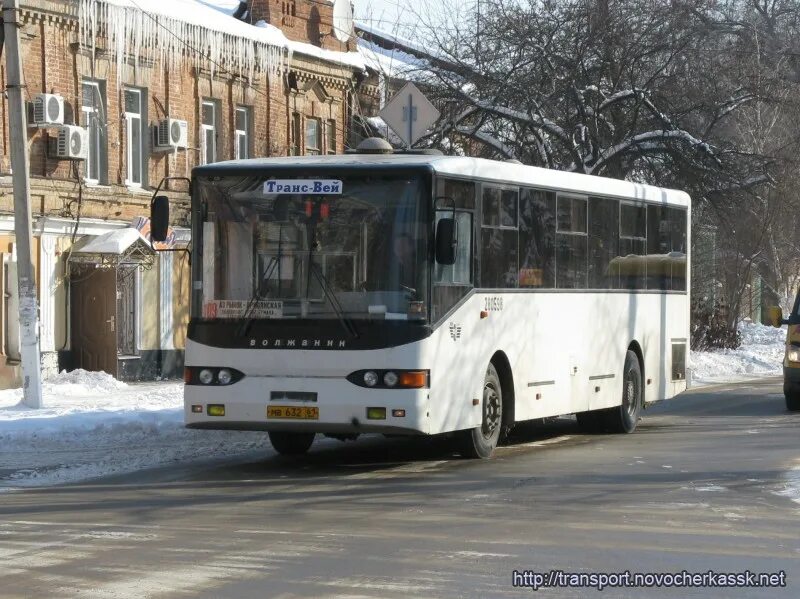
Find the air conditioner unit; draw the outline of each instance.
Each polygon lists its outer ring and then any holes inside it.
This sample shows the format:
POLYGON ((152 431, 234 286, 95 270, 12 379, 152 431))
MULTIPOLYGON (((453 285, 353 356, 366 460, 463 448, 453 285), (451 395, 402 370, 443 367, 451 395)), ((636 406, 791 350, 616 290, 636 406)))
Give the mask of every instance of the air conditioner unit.
POLYGON ((56 156, 61 159, 80 160, 84 160, 88 158, 88 150, 89 142, 88 129, 72 125, 66 125, 59 128, 56 146, 56 156))
POLYGON ((188 125, 186 121, 172 118, 165 118, 160 120, 154 131, 154 149, 158 151, 169 151, 180 148, 186 149, 188 145, 188 125))
POLYGON ((37 95, 33 102, 32 120, 31 124, 40 127, 45 127, 64 124, 64 98, 56 94, 43 94, 37 95))

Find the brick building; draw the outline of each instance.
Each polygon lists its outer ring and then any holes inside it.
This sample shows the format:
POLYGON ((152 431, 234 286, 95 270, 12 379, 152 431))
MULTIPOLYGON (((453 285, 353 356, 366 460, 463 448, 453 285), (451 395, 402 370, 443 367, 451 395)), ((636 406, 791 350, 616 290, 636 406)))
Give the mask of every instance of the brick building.
MULTIPOLYGON (((331 0, 95 0, 23 0, 20 18, 26 92, 30 103, 28 137, 43 362, 47 371, 76 367, 106 371, 121 378, 140 379, 177 375, 181 369, 185 326, 188 316, 189 276, 186 252, 154 253, 135 230, 147 235, 150 196, 160 184, 172 198, 173 250, 189 244, 187 183, 165 177, 188 177, 194 166, 214 161, 251 157, 342 152, 350 134, 356 95, 363 92, 365 64, 354 39, 340 42, 332 32, 333 6, 331 0)), ((7 100, 0 97, 0 259, 4 268, 0 282, 0 386, 16 385, 19 375, 19 336, 16 314, 16 274, 7 100)), ((5 64, 0 69, 0 81, 6 86, 5 64)))

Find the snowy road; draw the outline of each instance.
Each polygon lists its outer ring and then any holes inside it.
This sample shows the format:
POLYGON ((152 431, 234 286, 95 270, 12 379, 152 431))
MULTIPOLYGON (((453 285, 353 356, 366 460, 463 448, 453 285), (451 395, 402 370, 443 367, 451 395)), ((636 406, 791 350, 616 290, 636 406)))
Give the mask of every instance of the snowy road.
MULTIPOLYGON (((442 442, 370 439, 347 444, 323 443, 300 461, 281 460, 266 449, 221 461, 174 465, 71 486, 21 490, 0 495, 0 553, 4 562, 0 595, 16 597, 343 597, 471 597, 530 596, 531 591, 511 587, 513 569, 619 572, 786 571, 787 589, 663 589, 651 594, 659 597, 800 597, 800 417, 786 412, 777 379, 699 389, 648 410, 639 431, 629 436, 581 435, 571 419, 524 429, 491 462, 456 459, 442 442)), ((639 597, 650 594, 641 589, 608 589, 603 593, 578 589, 550 589, 547 596, 569 597, 586 596, 639 597)))

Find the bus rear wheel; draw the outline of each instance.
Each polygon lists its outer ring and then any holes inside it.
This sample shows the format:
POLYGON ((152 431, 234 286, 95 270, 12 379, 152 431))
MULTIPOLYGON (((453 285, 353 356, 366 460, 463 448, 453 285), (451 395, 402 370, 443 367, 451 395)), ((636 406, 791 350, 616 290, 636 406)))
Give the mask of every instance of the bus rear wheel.
POLYGON ((608 430, 613 433, 630 433, 634 431, 638 423, 643 403, 642 377, 640 364, 636 352, 627 351, 623 375, 623 383, 622 404, 618 407, 610 409, 607 413, 608 430))
POLYGON ((281 431, 268 431, 270 442, 275 450, 282 455, 292 456, 305 454, 310 449, 315 437, 315 433, 297 433, 281 431))
POLYGON ((627 351, 623 375, 623 389, 621 406, 584 412, 576 414, 578 424, 583 431, 590 433, 608 432, 615 433, 630 433, 634 431, 638 423, 643 403, 642 378, 641 369, 637 355, 632 351, 627 351))
POLYGON ((503 410, 503 400, 500 380, 494 365, 490 363, 485 376, 482 403, 482 423, 478 427, 462 432, 462 456, 472 458, 489 459, 497 446, 502 428, 503 410))
POLYGON ((788 411, 800 411, 800 394, 791 394, 787 393, 785 396, 786 406, 788 411))

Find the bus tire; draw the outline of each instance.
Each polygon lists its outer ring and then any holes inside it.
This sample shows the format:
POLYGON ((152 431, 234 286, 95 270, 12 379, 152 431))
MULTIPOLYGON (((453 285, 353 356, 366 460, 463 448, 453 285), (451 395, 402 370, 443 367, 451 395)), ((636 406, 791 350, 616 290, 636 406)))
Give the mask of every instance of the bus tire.
POLYGON ((641 412, 643 403, 642 378, 641 369, 638 358, 635 352, 628 349, 623 374, 623 382, 622 401, 621 405, 608 411, 606 416, 607 420, 608 430, 613 433, 631 433, 636 429, 641 412))
POLYGON ((788 411, 800 411, 800 395, 787 393, 785 396, 786 406, 788 411))
POLYGON ((275 450, 281 455, 292 456, 305 454, 310 449, 315 437, 315 433, 300 433, 280 431, 268 431, 270 442, 275 450))
POLYGON ((470 458, 486 459, 490 458, 498 443, 502 428, 503 418, 503 407, 502 388, 499 377, 494 365, 490 363, 487 369, 484 382, 482 402, 482 422, 480 426, 462 432, 462 456, 470 458))

